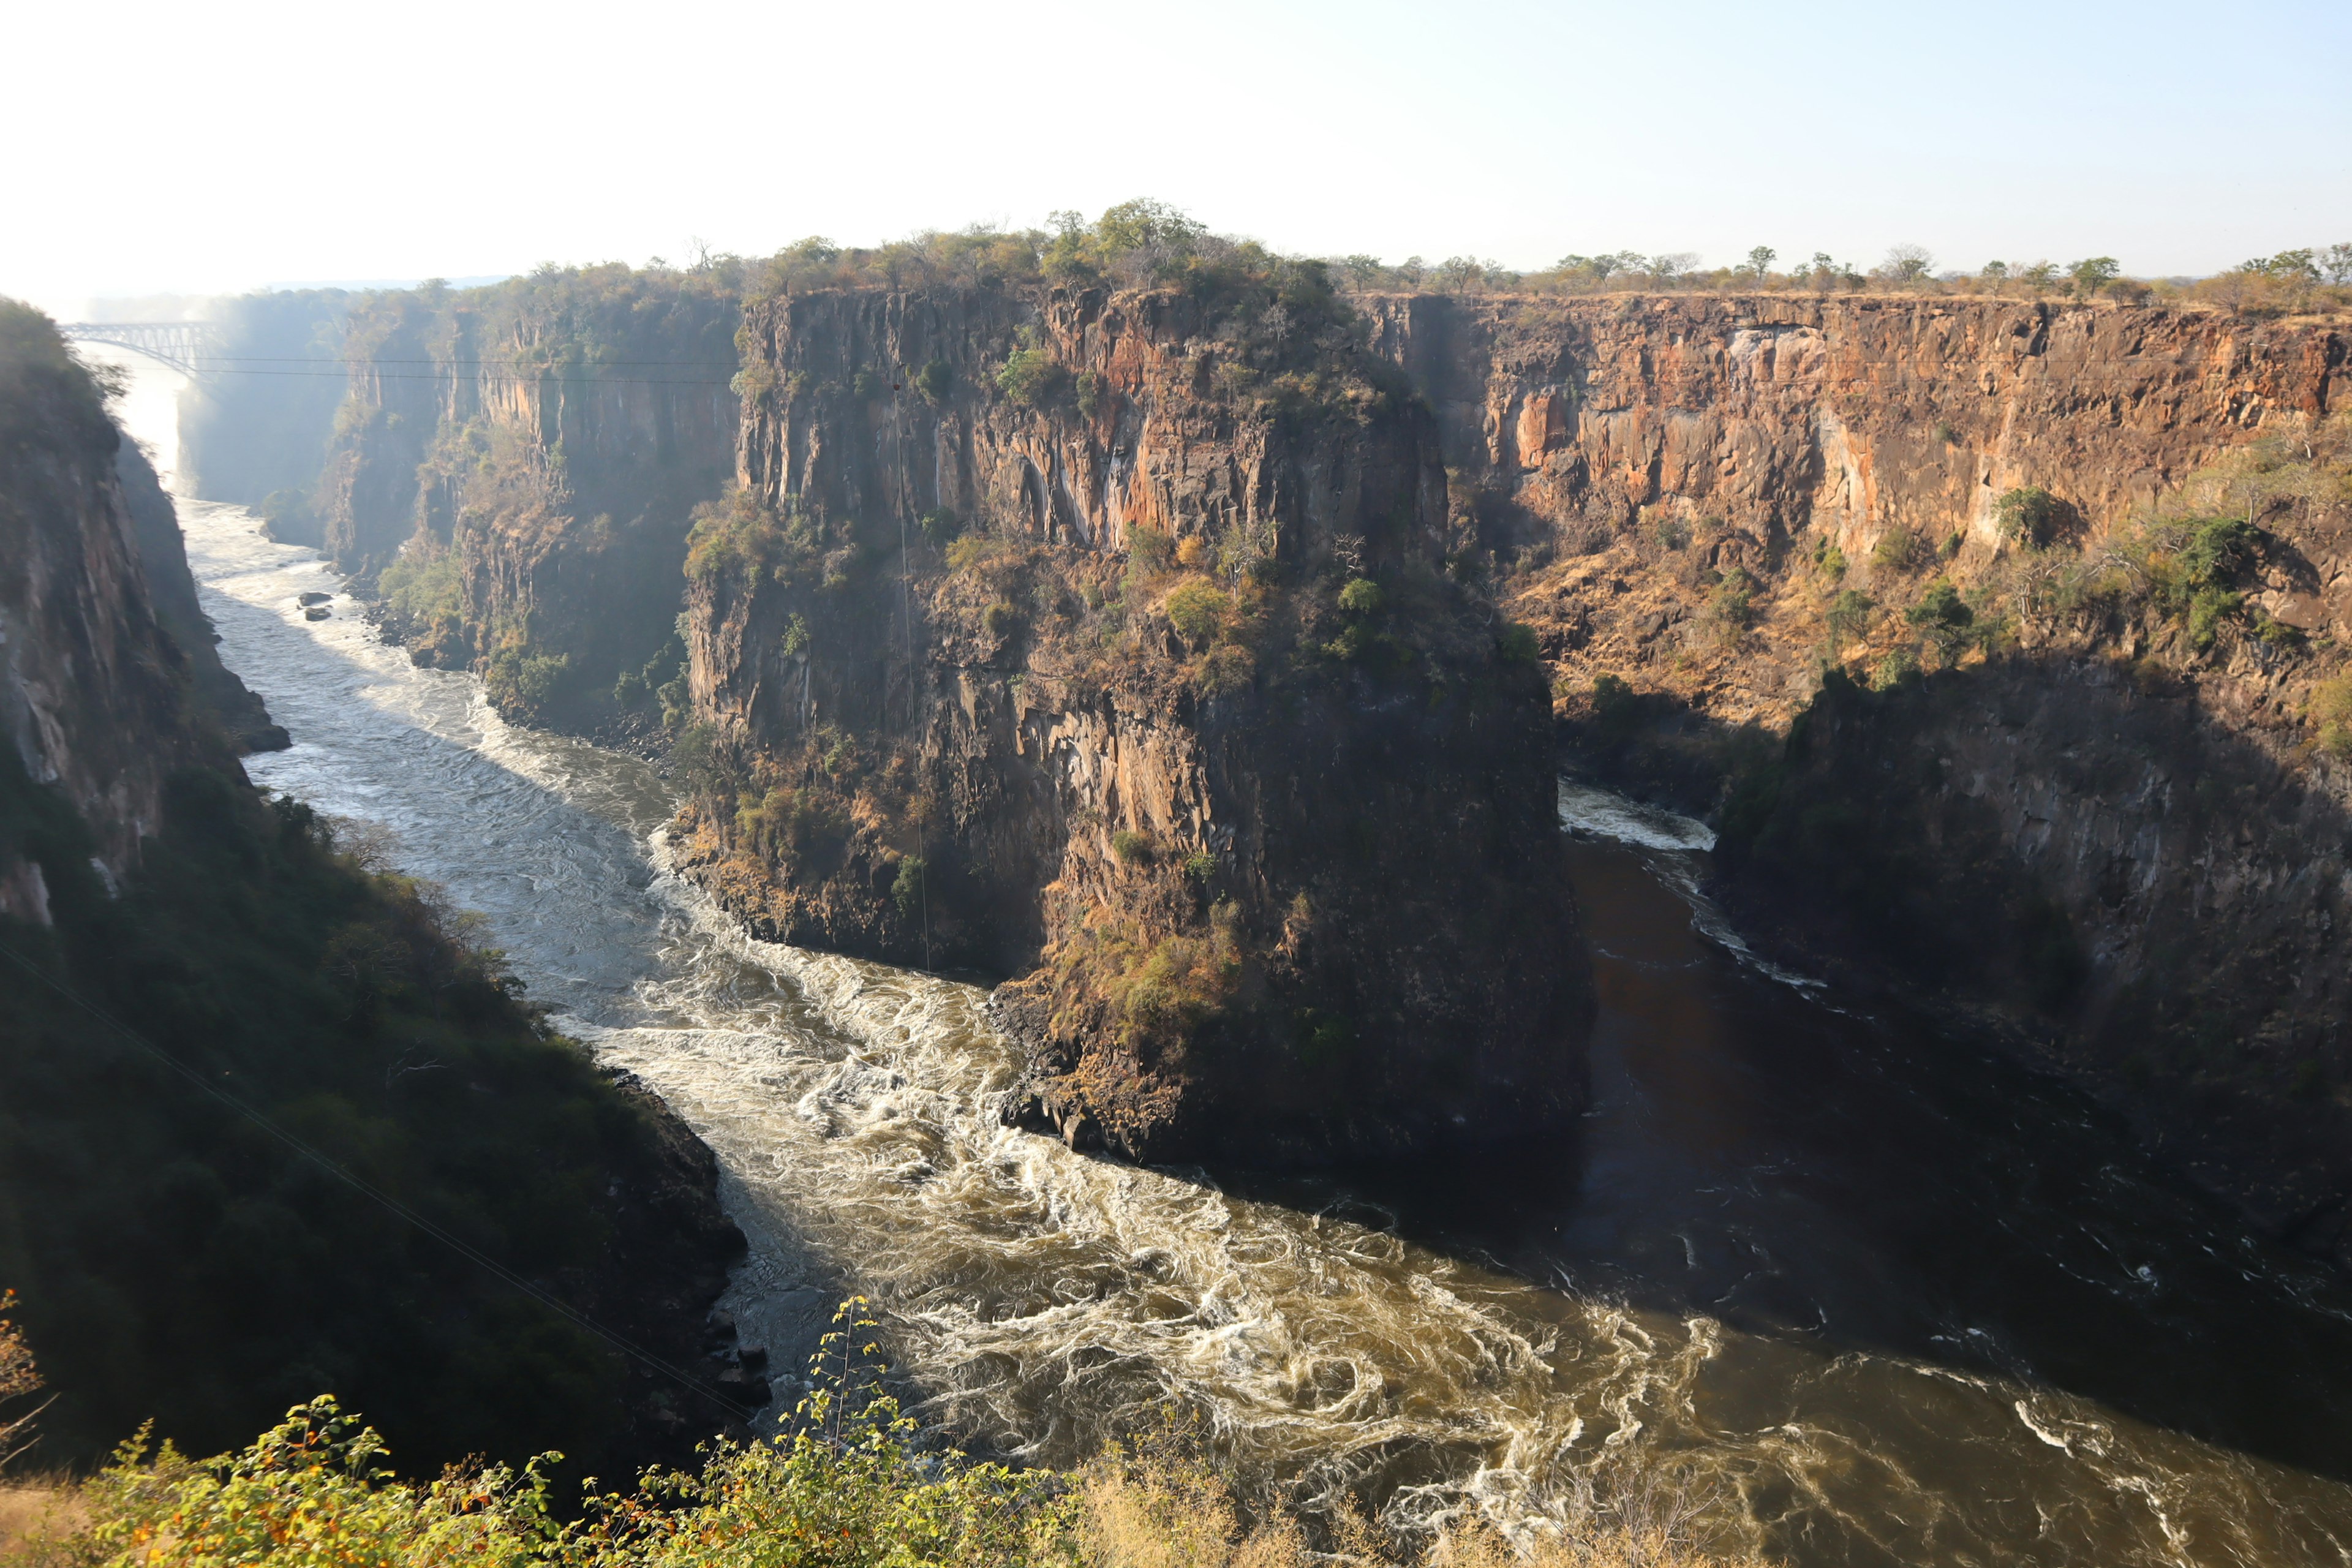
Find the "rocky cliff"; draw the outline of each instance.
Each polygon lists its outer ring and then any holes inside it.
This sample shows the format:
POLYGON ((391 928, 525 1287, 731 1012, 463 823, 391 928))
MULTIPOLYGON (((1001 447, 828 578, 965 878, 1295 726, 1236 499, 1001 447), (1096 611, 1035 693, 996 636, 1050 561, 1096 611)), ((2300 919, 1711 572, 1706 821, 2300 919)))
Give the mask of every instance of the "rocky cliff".
POLYGON ((320 546, 323 538, 313 496, 344 395, 342 353, 346 315, 355 297, 341 289, 263 291, 214 302, 208 314, 219 342, 205 374, 184 386, 178 405, 178 483, 188 495, 246 506, 267 515, 274 534, 288 542, 320 546))
POLYGON ((1784 297, 1384 301, 1374 342, 1425 387, 1439 417, 1461 519, 1496 556, 1512 611, 1535 627, 1552 670, 1572 763, 1724 817, 1727 890, 1750 924, 1817 967, 1924 991, 2071 1072, 2276 1226, 2332 1246, 2352 1184, 2352 1061, 2340 1040, 2347 811, 2352 782, 2323 731, 2352 626, 2352 461, 2341 408, 2352 334, 2343 324, 2101 306, 1784 297))
MULTIPOLYGON (((400 563, 385 585, 396 629, 429 661, 481 669, 508 712, 581 728, 604 713, 620 676, 638 678, 672 639, 689 509, 721 491, 732 469, 739 403, 730 388, 739 308, 731 277, 611 267, 541 273, 491 288, 457 292, 422 290, 374 297, 353 309, 343 346, 351 385, 316 492, 324 547, 345 570, 368 575, 400 563)), ((674 655, 653 684, 676 674, 674 655)))
POLYGON ((217 637, 200 606, 175 507, 162 486, 145 453, 126 434, 117 449, 115 468, 142 563, 142 578, 159 624, 185 658, 194 698, 242 752, 283 750, 291 743, 284 729, 271 721, 263 700, 224 666, 215 646, 217 637))
MULTIPOLYGON (((160 622, 150 595, 139 530, 117 461, 121 438, 89 376, 72 360, 47 318, 13 301, 0 301, 0 660, 5 661, 0 713, 16 758, 37 784, 55 787, 89 826, 106 877, 119 880, 137 864, 141 840, 160 824, 163 780, 175 769, 201 762, 235 769, 222 737, 189 712, 182 697, 193 676, 190 656, 160 622)), ((0 856, 0 912, 47 923, 48 893, 39 865, 7 848, 0 856)), ((154 563, 167 585, 187 584, 184 556, 154 563)))
POLYGON ((1034 1115, 1141 1158, 1222 1151, 1286 1160, 1495 1139, 1558 1128, 1580 1102, 1584 975, 1549 818, 1549 709, 1530 647, 1458 573, 1434 426, 1397 374, 1363 351, 1360 324, 1315 272, 1271 270, 1186 293, 1055 289, 814 292, 749 308, 739 492, 697 525, 688 622, 699 784, 689 858, 724 900, 782 939, 1009 975, 999 1013, 1034 1048, 1034 1115))
MULTIPOLYGON (((2217 456, 2289 419, 2324 416, 2344 386, 2352 332, 2340 324, 2264 321, 2221 313, 1996 300, 1630 295, 1609 298, 1396 299, 1374 303, 1375 347, 1406 368, 1437 413, 1458 510, 1486 545, 1517 565, 1513 607, 1536 626, 1558 672, 1575 680, 1629 668, 1720 721, 1784 723, 1810 697, 1829 605, 1841 587, 1898 598, 1937 565, 1967 585, 2010 559, 1995 503, 2018 489, 2042 488, 2065 505, 2070 541, 2125 524, 2217 456), (1711 591, 1734 569, 1753 579, 1755 637, 1725 637, 1706 622, 1711 591)), ((2352 582, 2325 605, 2308 595, 2280 613, 2312 628, 2352 614, 2352 582)))

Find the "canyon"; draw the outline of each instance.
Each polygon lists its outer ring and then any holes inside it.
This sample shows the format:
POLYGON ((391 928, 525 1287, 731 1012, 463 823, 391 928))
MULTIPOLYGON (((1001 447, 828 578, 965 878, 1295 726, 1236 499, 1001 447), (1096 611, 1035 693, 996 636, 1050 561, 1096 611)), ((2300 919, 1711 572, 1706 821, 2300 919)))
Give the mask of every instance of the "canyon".
MULTIPOLYGON (((1039 282, 994 288, 751 289, 735 363, 740 421, 660 412, 669 391, 572 389, 569 407, 638 397, 637 412, 563 437, 562 472, 611 471, 664 423, 691 432, 692 474, 628 507, 552 489, 502 511, 485 463, 446 500, 356 504, 472 398, 458 367, 390 425, 403 385, 362 379, 327 497, 352 565, 381 561, 418 521, 463 563, 455 633, 411 634, 431 658, 555 662, 596 700, 555 721, 591 730, 661 689, 697 788, 686 822, 697 874, 763 934, 1001 976, 1000 1016, 1034 1047, 1034 1122, 1145 1155, 1199 1147, 1206 1128, 1279 1159, 1529 1125, 1469 1090, 1572 1059, 1577 978, 1547 963, 1541 996, 1496 987, 1574 926, 1493 847, 1534 817, 1537 778, 1559 763, 1722 822, 1722 896, 1790 961, 1915 996, 2106 1098, 2272 1231, 2332 1252, 2352 1177, 2332 1153, 2352 1070, 2336 1037, 2346 769, 2315 737, 2352 599, 2329 464, 2348 340, 2340 324, 2189 310, 1954 298, 1454 295, 1193 299, 1039 282), (2234 516, 2261 535, 2202 603, 2153 587, 2199 521, 2234 516), (641 518, 642 565, 602 580, 548 541, 599 538, 590 508, 641 518), (2053 503, 2046 537, 2007 528, 2003 504, 2036 493, 2053 503), (1337 1108, 1370 1061, 1379 1113, 1337 1108)), ((486 396, 526 468, 555 472, 548 403, 486 396)), ((646 358, 709 353, 707 324, 646 358)), ((511 679, 500 700, 549 715, 511 679)))

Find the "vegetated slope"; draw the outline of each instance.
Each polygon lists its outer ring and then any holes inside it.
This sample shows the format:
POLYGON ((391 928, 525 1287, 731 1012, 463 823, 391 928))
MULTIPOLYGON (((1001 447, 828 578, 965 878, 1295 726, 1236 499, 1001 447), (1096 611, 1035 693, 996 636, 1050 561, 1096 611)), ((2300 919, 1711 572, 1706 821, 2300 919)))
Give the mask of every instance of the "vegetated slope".
POLYGON ((118 437, 97 390, 43 318, 0 305, 0 624, 7 654, 8 745, 0 752, 0 1280, 17 1289, 59 1400, 44 1419, 49 1461, 89 1459, 152 1415, 164 1433, 205 1448, 234 1441, 295 1401, 331 1388, 378 1412, 409 1468, 559 1446, 604 1466, 675 1454, 719 1418, 302 1157, 91 1013, 98 1007, 208 1085, 253 1106, 383 1192, 675 1363, 694 1363, 737 1236, 715 1209, 710 1157, 649 1100, 615 1088, 524 1009, 494 957, 463 945, 426 891, 345 855, 303 806, 259 799, 189 690, 186 659, 152 608, 116 465, 118 437))
POLYGON ((1031 1045, 1039 1117, 1142 1158, 1213 1150, 1279 1160, 1515 1136, 1559 1127, 1580 1102, 1585 978, 1551 826, 1548 706, 1530 647, 1455 575, 1432 426, 1399 375, 1362 352, 1358 324, 1318 268, 1256 256, 1198 260, 1173 288, 1031 287, 788 291, 748 310, 741 489, 698 523, 689 561, 696 869, 727 903, 782 939, 1016 976, 997 994, 1002 1018, 1031 1045))
POLYGON ((1434 393, 1465 513, 1510 574, 1504 596, 1543 643, 1576 759, 1628 786, 1723 812, 1723 863, 1746 919, 1820 966, 1861 963, 2021 1032, 2277 1230, 2339 1247, 2352 1164, 2344 1152, 2352 1065, 2341 1037, 2347 855, 2344 647, 2352 632, 2344 386, 2352 333, 2339 324, 2097 306, 1774 300, 1403 301, 1387 310, 1384 342, 1434 393))

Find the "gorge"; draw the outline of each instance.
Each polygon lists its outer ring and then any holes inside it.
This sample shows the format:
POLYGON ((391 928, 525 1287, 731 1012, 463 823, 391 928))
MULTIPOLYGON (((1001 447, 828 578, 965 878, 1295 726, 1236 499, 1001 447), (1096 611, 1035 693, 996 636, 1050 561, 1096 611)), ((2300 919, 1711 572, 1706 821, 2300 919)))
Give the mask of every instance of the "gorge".
POLYGON ((478 909, 563 1029, 650 1085, 718 1154, 721 1196, 752 1244, 724 1303, 750 1345, 790 1367, 833 1291, 871 1289, 929 1414, 999 1452, 1065 1464, 1166 1401, 1201 1411, 1255 1486, 1368 1496, 1416 1529, 1465 1510, 1518 1521, 1572 1512, 1604 1454, 1689 1465, 1747 1542, 1801 1563, 1905 1563, 2039 1550, 2056 1562, 2300 1561, 2347 1538, 2338 1220, 2343 768, 2326 730, 2340 659, 2343 329, 2201 312, 1991 300, 1349 296, 1302 264, 1248 258, 1153 288, 1097 277, 922 284, 829 274, 547 274, 486 292, 385 297, 353 311, 347 412, 297 425, 323 446, 306 495, 267 507, 272 543, 236 508, 183 503, 209 615, 296 744, 244 765, 330 812, 389 826, 391 861, 478 909), (323 622, 289 610, 296 589, 336 590, 302 540, 383 597, 387 647, 338 599, 323 622), (1690 816, 1552 782, 1561 766, 1690 816), (668 773, 551 727, 665 754, 668 773))

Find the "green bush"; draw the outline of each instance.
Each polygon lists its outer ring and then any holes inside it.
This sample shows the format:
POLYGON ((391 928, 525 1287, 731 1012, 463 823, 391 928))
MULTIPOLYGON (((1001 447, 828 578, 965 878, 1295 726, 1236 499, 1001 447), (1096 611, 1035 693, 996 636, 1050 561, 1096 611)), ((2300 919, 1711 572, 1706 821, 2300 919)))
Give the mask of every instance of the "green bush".
POLYGON ((2217 640, 2221 627, 2239 615, 2243 602, 2238 594, 2225 589, 2206 588, 2197 591, 2191 597, 2188 610, 2187 627, 2190 642, 2200 651, 2210 649, 2217 640))
POLYGON ((2318 728, 2318 742, 2324 751, 2339 760, 2352 760, 2352 672, 2343 672, 2315 684, 2308 706, 2308 717, 2318 728))
POLYGON ((1830 605, 1825 615, 1825 626, 1832 653, 1842 648, 1846 642, 1866 635, 1871 612, 1875 606, 1868 595, 1853 588, 1842 591, 1830 605))
POLYGON ((1338 596, 1339 608, 1350 616, 1366 616, 1378 613, 1386 604, 1386 594, 1378 582, 1361 576, 1350 579, 1341 589, 1338 596))
POLYGON ((456 619, 462 613, 462 586, 459 557, 452 551, 442 549, 427 553, 412 549, 404 552, 383 569, 378 579, 378 595, 396 612, 428 626, 445 618, 456 619))
POLYGON ((1016 635, 1023 624, 1024 617, 1017 606, 1008 602, 1000 601, 987 605, 982 614, 982 626, 989 636, 1002 639, 1016 635))
POLYGON ((1643 715, 1642 700, 1627 681, 1612 674, 1601 674, 1595 679, 1591 696, 1591 708, 1596 734, 1604 745, 1620 744, 1629 740, 1641 724, 1643 715))
POLYGON ((1148 524, 1138 524, 1128 530, 1127 543, 1131 563, 1147 574, 1158 574, 1167 572, 1174 562, 1176 544, 1171 535, 1148 524))
POLYGON ((915 385, 926 399, 934 404, 944 403, 952 389, 953 374, 951 367, 944 361, 934 359, 926 363, 916 374, 915 385))
POLYGON ((1184 872, 1194 880, 1205 885, 1213 879, 1219 868, 1215 856, 1205 850, 1192 852, 1183 862, 1184 872))
POLYGON ((2041 487, 2019 487, 2004 492, 1994 503, 1993 515, 2003 538, 2031 549, 2043 549, 2076 523, 2078 514, 2074 507, 2041 487))
POLYGON ((1170 594, 1165 607, 1169 619, 1181 637, 1196 646, 1205 646, 1221 631, 1231 607, 1230 596, 1207 583, 1187 582, 1170 594))
POLYGON ((1121 829, 1112 833, 1111 841, 1113 851, 1122 862, 1131 865, 1146 863, 1152 858, 1154 850, 1153 842, 1148 835, 1129 829, 1121 829))
POLYGON ((1703 621, 1713 629, 1718 639, 1728 645, 1755 621, 1758 584, 1746 571, 1735 565, 1723 574, 1710 591, 1702 614, 1703 621))
POLYGON ((559 691, 570 665, 569 654, 532 654, 521 646, 509 646, 497 652, 484 674, 485 692, 501 711, 528 719, 541 717, 559 691))
POLYGON ((1503 626, 1496 637, 1497 657, 1506 664, 1534 664, 1539 660, 1540 650, 1537 634, 1531 626, 1511 621, 1503 626))
POLYGON ((1906 621, 1933 643, 1947 664, 1955 659, 1971 639, 1975 613, 1950 582, 1939 579, 1927 589, 1919 601, 1905 613, 1906 621))
POLYGON ((920 910, 925 895, 925 880, 928 868, 926 859, 918 856, 908 856, 899 861, 892 889, 894 902, 902 919, 914 920, 920 910))
POLYGON ((1014 351, 997 373, 996 383, 1000 390, 1013 402, 1034 407, 1045 407, 1058 399, 1069 388, 1071 374, 1042 349, 1026 348, 1014 351))

